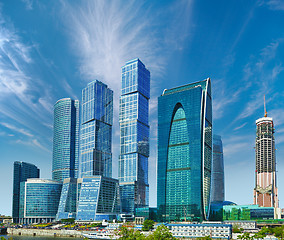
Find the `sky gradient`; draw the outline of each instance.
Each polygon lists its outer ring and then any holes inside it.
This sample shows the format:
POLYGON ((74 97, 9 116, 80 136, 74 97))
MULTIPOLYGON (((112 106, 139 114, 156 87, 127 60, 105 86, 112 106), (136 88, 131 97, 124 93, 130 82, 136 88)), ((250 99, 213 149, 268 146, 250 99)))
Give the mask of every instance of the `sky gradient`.
POLYGON ((0 214, 11 215, 12 203, 13 161, 23 161, 35 164, 41 171, 41 178, 51 178, 52 150, 53 106, 59 98, 69 97, 81 100, 81 91, 90 81, 97 79, 107 84, 114 92, 113 159, 113 177, 117 177, 119 142, 118 110, 121 85, 121 68, 128 60, 138 57, 144 63, 151 73, 150 126, 151 151, 149 161, 150 205, 156 207, 157 109, 157 97, 166 89, 202 80, 208 77, 212 79, 213 117, 213 132, 222 136, 224 148, 225 174, 225 199, 240 204, 253 204, 255 161, 254 143, 255 139, 255 120, 264 116, 263 95, 266 94, 268 116, 273 118, 275 124, 276 154, 280 207, 284 207, 284 138, 284 57, 284 2, 280 0, 238 1, 181 0, 177 1, 105 1, 99 0, 87 1, 1 0, 0 5, 0 156, 1 170, 0 179, 1 195, 0 214))

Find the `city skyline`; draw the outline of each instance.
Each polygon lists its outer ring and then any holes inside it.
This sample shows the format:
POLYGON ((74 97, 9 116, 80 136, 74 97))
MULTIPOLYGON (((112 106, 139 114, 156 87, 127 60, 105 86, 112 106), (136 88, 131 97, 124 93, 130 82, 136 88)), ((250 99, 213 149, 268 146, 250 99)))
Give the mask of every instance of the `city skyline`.
MULTIPOLYGON (((255 161, 254 143, 255 139, 255 120, 263 116, 262 97, 266 92, 268 115, 274 119, 277 167, 278 172, 284 172, 284 163, 281 157, 284 152, 284 131, 283 104, 284 86, 281 82, 283 75, 283 59, 284 45, 282 27, 284 6, 281 1, 267 1, 263 0, 254 2, 236 1, 213 3, 209 1, 192 1, 134 2, 125 7, 124 3, 119 1, 95 1, 91 2, 73 1, 52 3, 41 1, 2 1, 0 13, 1 24, 0 35, 0 63, 1 69, 0 96, 0 125, 1 177, 1 190, 7 193, 2 197, 0 213, 11 215, 12 189, 12 170, 14 161, 22 161, 34 164, 41 169, 42 178, 51 178, 52 146, 53 106, 57 100, 66 97, 81 99, 81 89, 93 80, 97 79, 107 84, 114 92, 113 161, 113 177, 117 178, 119 147, 118 102, 121 85, 120 69, 127 60, 139 57, 151 71, 151 94, 149 119, 150 131, 150 156, 149 160, 150 206, 156 206, 156 168, 157 98, 164 90, 210 77, 212 81, 213 111, 214 132, 222 136, 224 149, 225 169, 226 199, 241 204, 253 203, 253 197, 255 161)), ((283 207, 284 186, 278 185, 280 207, 283 207)), ((278 183, 284 180, 278 173, 278 183)))

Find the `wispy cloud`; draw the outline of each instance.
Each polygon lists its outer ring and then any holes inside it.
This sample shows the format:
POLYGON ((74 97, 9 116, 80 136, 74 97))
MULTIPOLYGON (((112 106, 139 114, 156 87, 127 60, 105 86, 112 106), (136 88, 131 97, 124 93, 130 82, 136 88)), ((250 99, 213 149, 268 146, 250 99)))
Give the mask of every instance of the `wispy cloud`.
POLYGON ((242 128, 247 125, 247 122, 246 122, 242 124, 241 125, 236 127, 235 129, 234 127, 234 131, 236 131, 242 128))
POLYGON ((279 39, 272 42, 267 46, 261 50, 259 56, 253 59, 245 66, 244 71, 245 75, 244 79, 249 80, 253 83, 253 89, 250 89, 250 99, 246 104, 241 112, 236 119, 236 120, 245 118, 254 114, 257 109, 263 107, 263 98, 264 94, 271 94, 274 84, 277 79, 279 75, 284 69, 281 62, 275 62, 274 60, 279 46, 283 41, 283 39, 279 39))
MULTIPOLYGON (((120 83, 121 67, 129 60, 138 57, 150 68, 152 77, 161 76, 164 72, 169 50, 168 46, 174 41, 178 48, 182 47, 185 38, 188 38, 190 27, 184 27, 184 32, 176 28, 176 25, 160 26, 156 25, 155 17, 162 18, 172 10, 165 8, 163 12, 158 13, 157 16, 151 13, 151 7, 145 5, 140 1, 130 1, 126 5, 124 1, 84 1, 79 5, 69 5, 65 2, 62 3, 62 14, 64 17, 73 50, 79 56, 80 71, 84 79, 88 81, 96 78, 103 81, 109 85, 116 93, 120 93, 120 83), (175 29, 175 31, 169 31, 169 28, 175 29), (180 34, 173 34, 178 32, 180 34)), ((172 7, 180 9, 171 15, 173 22, 184 22, 179 26, 188 26, 189 22, 191 5, 192 1, 179 1, 179 3, 172 7)))
POLYGON ((259 1, 259 5, 265 5, 269 7, 269 9, 274 10, 282 10, 283 12, 284 8, 284 4, 283 0, 261 0, 263 1, 259 1))
POLYGON ((35 47, 33 44, 24 43, 22 39, 8 18, 3 16, 0 8, 0 118, 2 122, 6 122, 5 127, 23 134, 30 137, 36 135, 43 135, 42 128, 51 118, 50 117, 52 112, 51 95, 49 89, 43 81, 36 75, 36 71, 34 70, 35 62, 33 58, 35 47), (6 124, 8 120, 10 124, 6 124), (19 128, 14 126, 22 126, 19 128), (40 125, 42 129, 38 129, 40 125))
POLYGON ((237 153, 249 152, 253 151, 254 143, 255 136, 252 134, 250 135, 244 135, 236 136, 232 136, 228 138, 223 139, 223 144, 224 148, 223 151, 225 156, 229 159, 237 153))
POLYGON ((0 123, 1 125, 15 132, 17 132, 29 137, 33 137, 33 135, 29 132, 26 130, 22 128, 19 128, 8 123, 0 123))
POLYGON ((22 0, 22 1, 25 5, 27 10, 32 10, 33 8, 33 0, 22 0))

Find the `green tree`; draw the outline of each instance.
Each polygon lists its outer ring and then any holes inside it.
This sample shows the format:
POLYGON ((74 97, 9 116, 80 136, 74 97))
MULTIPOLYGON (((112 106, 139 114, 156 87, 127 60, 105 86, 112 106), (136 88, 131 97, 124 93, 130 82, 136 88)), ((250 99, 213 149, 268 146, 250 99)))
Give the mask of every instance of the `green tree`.
POLYGON ((239 225, 234 224, 232 230, 233 233, 241 233, 241 231, 238 226, 239 225))
POLYGON ((212 240, 212 238, 208 235, 209 236, 201 237, 197 238, 197 240, 212 240))
POLYGON ((145 239, 149 240, 174 240, 177 238, 174 238, 172 234, 169 230, 165 225, 162 225, 158 226, 156 230, 150 235, 145 239))
POLYGON ((119 239, 122 240, 142 240, 146 239, 146 237, 138 231, 135 231, 133 228, 129 229, 127 227, 123 226, 122 225, 121 230, 118 234, 120 236, 119 239))
POLYGON ((275 237, 277 237, 279 239, 280 238, 282 240, 284 237, 284 226, 279 226, 281 227, 275 227, 273 230, 275 237))
POLYGON ((154 227, 154 221, 152 220, 145 220, 142 227, 142 231, 149 231, 153 229, 154 227))
POLYGON ((240 235, 239 234, 237 238, 243 240, 253 240, 253 236, 250 236, 250 233, 246 232, 244 233, 240 235))

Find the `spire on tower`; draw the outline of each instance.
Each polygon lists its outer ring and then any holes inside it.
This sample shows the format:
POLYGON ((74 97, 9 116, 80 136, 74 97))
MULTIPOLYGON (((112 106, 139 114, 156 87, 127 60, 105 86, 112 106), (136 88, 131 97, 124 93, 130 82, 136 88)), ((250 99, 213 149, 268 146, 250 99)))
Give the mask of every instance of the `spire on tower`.
POLYGON ((267 117, 266 105, 265 100, 265 93, 264 96, 264 114, 265 112, 264 117, 267 117))

